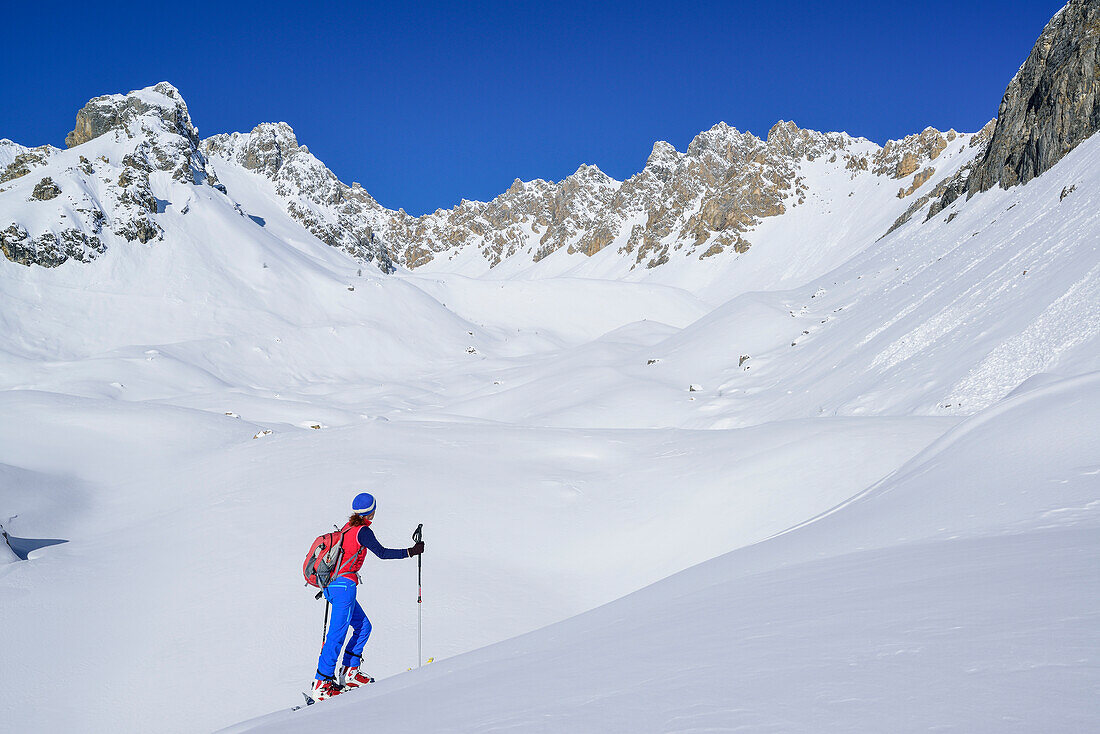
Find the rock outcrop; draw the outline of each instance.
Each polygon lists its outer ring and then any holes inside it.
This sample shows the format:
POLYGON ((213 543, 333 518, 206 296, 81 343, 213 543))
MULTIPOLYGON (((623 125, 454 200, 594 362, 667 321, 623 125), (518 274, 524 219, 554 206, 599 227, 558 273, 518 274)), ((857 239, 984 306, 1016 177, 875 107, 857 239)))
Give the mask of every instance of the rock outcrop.
POLYGON ((73 227, 62 229, 58 232, 48 231, 32 237, 22 225, 12 224, 7 229, 0 231, 0 250, 8 260, 24 265, 38 265, 46 267, 55 267, 71 259, 88 263, 97 255, 106 251, 106 246, 97 235, 99 231, 95 226, 89 227, 90 231, 73 227))
POLYGON ((61 194, 61 190, 51 177, 44 177, 36 185, 33 190, 31 195, 33 199, 43 201, 52 200, 61 194))
POLYGON ((51 156, 59 150, 47 145, 34 148, 25 148, 10 143, 10 141, 4 141, 9 143, 13 153, 12 160, 0 170, 0 183, 14 180, 27 175, 35 168, 45 166, 51 156))
POLYGON ((1100 129, 1100 0, 1071 0, 1047 24, 1026 60, 1008 85, 999 107, 996 126, 984 156, 974 167, 964 185, 948 188, 934 211, 940 211, 964 193, 969 197, 998 185, 1005 188, 1025 183, 1046 171, 1079 144, 1100 129))

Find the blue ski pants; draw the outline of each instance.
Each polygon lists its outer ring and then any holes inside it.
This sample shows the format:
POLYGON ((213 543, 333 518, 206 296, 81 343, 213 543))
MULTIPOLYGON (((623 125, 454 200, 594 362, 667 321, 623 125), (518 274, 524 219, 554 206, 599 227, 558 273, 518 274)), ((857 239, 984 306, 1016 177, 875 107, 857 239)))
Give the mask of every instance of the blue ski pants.
POLYGON ((352 633, 343 654, 343 665, 350 667, 359 665, 364 647, 371 632, 371 624, 360 605, 356 600, 356 584, 351 580, 341 577, 331 582, 324 591, 325 598, 331 605, 331 615, 328 631, 320 653, 316 678, 334 675, 336 663, 350 626, 352 633))

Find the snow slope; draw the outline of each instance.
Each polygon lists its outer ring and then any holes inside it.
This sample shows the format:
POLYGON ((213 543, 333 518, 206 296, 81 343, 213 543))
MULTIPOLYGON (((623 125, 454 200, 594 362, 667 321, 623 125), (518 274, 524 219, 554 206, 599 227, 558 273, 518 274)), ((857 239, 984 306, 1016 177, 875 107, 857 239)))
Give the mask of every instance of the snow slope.
POLYGON ((396 677, 299 712, 281 712, 225 730, 271 734, 362 727, 382 733, 416 730, 439 732, 509 731, 646 732, 725 731, 839 732, 956 730, 972 732, 1092 730, 1100 719, 1096 694, 1100 612, 1095 606, 1100 545, 1099 372, 1030 391, 970 418, 866 493, 799 528, 693 567, 613 603, 542 630, 396 677))
MULTIPOLYGON (((1014 717, 1024 730, 1086 730, 1097 725, 1095 524, 1100 492, 1097 419, 1100 139, 1092 139, 1028 185, 960 201, 925 224, 920 214, 881 241, 846 234, 829 243, 830 256, 792 264, 796 231, 754 249, 756 269, 728 283, 701 269, 664 265, 665 279, 607 280, 607 273, 562 270, 556 277, 473 278, 453 273, 382 274, 323 244, 281 209, 263 180, 219 166, 229 194, 154 170, 148 178, 164 237, 144 244, 116 239, 89 263, 70 261, 52 269, 0 261, 0 516, 18 538, 66 540, 0 565, 0 720, 16 731, 207 731, 286 707, 312 676, 323 609, 302 586, 297 570, 310 539, 344 516, 350 497, 366 488, 379 496, 377 533, 391 547, 406 547, 413 526, 425 524, 425 651, 440 661, 415 674, 398 676, 415 661, 416 614, 413 564, 368 562, 362 597, 375 626, 366 667, 383 680, 369 691, 244 727, 302 728, 369 719, 379 731, 403 731, 416 720, 429 730, 678 731, 709 727, 793 731, 956 728, 994 731, 1014 717)), ((104 136, 51 156, 35 173, 75 185, 79 156, 114 161, 134 143, 104 136)))
MULTIPOLYGON (((385 544, 402 548, 416 522, 423 522, 431 553, 425 558, 425 646, 441 658, 542 626, 595 606, 728 549, 781 530, 857 492, 941 433, 943 423, 920 420, 813 422, 721 432, 594 432, 376 420, 318 431, 282 426, 270 438, 250 439, 262 424, 190 409, 23 392, 4 398, 3 461, 66 475, 68 481, 25 482, 5 489, 5 505, 17 507, 20 534, 62 537, 70 542, 44 550, 0 579, 3 646, 33 678, 49 676, 66 695, 44 686, 9 699, 5 717, 31 730, 50 730, 71 721, 141 730, 173 711, 165 730, 208 729, 276 708, 293 698, 314 664, 322 610, 296 578, 303 551, 292 538, 310 538, 340 516, 352 494, 365 487, 374 490, 382 504, 376 529, 385 544), (151 675, 166 684, 145 690, 143 706, 120 711, 111 700, 144 685, 151 675), (234 684, 252 663, 262 664, 268 682, 244 693, 234 684), (70 659, 64 670, 54 670, 52 653, 70 659), (204 700, 197 712, 186 702, 204 700)), ((405 669, 415 658, 415 577, 410 563, 368 563, 365 601, 378 632, 371 644, 371 672, 382 677, 405 669)))

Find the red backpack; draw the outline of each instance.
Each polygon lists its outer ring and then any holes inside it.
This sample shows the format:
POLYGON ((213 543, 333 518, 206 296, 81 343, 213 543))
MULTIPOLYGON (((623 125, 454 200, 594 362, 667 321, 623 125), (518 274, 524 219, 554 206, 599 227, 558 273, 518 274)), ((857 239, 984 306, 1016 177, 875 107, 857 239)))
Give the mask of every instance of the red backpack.
POLYGON ((307 585, 321 588, 316 597, 319 598, 329 583, 334 579, 343 560, 343 554, 342 541, 345 530, 336 530, 317 537, 313 542, 303 564, 303 574, 307 585))

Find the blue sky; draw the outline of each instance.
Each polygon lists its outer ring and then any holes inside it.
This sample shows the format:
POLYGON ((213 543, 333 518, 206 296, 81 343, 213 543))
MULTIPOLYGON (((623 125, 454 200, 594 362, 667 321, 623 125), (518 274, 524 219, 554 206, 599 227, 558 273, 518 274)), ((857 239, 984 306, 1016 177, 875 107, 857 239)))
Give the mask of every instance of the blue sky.
POLYGON ((805 128, 845 131, 881 142, 932 126, 972 132, 995 114, 1005 86, 1062 0, 929 0, 921 3, 823 2, 781 3, 527 2, 443 4, 301 3, 16 3, 4 12, 5 38, 0 47, 0 135, 28 145, 62 144, 77 111, 90 97, 170 81, 180 89, 202 134, 249 130, 260 121, 287 121, 300 139, 345 182, 359 181, 384 205, 418 214, 469 199, 492 199, 517 177, 559 180, 587 162, 620 179, 641 170, 655 140, 667 140, 682 151, 694 135, 720 121, 763 136, 777 119, 792 119, 805 128))

